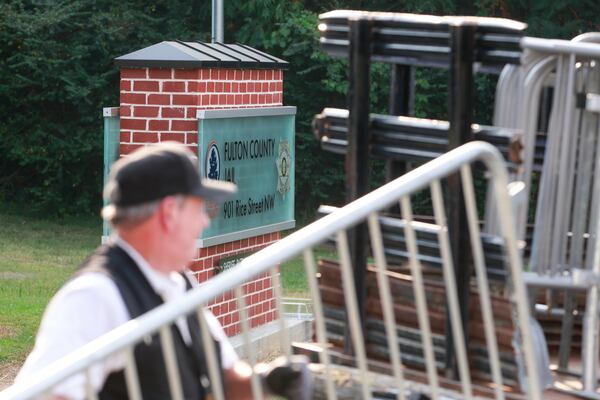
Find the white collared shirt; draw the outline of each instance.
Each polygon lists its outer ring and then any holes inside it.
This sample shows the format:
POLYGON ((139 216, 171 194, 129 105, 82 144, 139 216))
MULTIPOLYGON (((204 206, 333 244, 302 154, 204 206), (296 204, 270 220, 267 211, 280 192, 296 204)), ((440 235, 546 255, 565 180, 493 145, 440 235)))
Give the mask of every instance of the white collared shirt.
MULTIPOLYGON (((125 241, 116 235, 113 240, 120 247, 132 258, 154 290, 165 302, 174 300, 185 294, 186 290, 186 284, 184 278, 180 273, 174 272, 167 274, 162 273, 152 268, 144 258, 131 246, 125 241)), ((187 345, 191 345, 191 340, 186 318, 182 317, 176 320, 176 324, 180 331, 183 338, 187 345)), ((189 282, 195 282, 192 277, 189 282)))
MULTIPOLYGON (((36 374, 58 359, 132 319, 114 281, 103 273, 90 272, 80 275, 66 283, 51 300, 44 313, 34 347, 14 382, 24 381, 36 374)), ((177 273, 163 274, 152 268, 144 258, 132 247, 121 238, 112 238, 136 263, 154 290, 167 302, 184 295, 187 290, 184 277, 177 273)), ((220 342, 222 364, 223 368, 232 368, 238 357, 217 320, 211 312, 205 310, 206 319, 213 337, 220 342)), ((106 378, 110 373, 124 368, 125 360, 121 354, 117 354, 90 368, 90 376, 93 387, 98 391, 102 387, 106 378)), ((85 382, 83 374, 78 374, 64 381, 52 390, 52 394, 71 399, 85 398, 85 382)), ((187 344, 191 343, 186 319, 182 317, 175 322, 187 344)))

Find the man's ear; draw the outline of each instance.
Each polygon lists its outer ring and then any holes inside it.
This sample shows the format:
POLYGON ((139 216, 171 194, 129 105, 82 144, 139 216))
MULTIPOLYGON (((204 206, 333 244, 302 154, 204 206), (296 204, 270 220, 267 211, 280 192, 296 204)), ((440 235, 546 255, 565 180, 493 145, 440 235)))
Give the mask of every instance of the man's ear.
POLYGON ((158 210, 158 220, 160 228, 166 233, 170 233, 174 229, 175 215, 177 211, 177 206, 176 199, 171 196, 163 199, 160 204, 158 210))

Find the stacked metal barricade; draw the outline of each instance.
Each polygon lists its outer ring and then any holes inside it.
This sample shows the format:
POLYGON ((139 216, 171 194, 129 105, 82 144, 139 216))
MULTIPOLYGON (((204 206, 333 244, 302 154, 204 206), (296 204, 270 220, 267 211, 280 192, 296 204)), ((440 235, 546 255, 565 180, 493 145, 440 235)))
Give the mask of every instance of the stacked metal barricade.
MULTIPOLYGON (((600 212, 600 33, 590 33, 579 36, 571 41, 525 38, 520 42, 525 52, 522 65, 506 67, 502 73, 498 84, 494 125, 523 130, 523 168, 513 175, 513 179, 524 183, 517 214, 518 233, 521 239, 527 238, 527 223, 532 221, 531 248, 529 269, 535 273, 527 275, 531 287, 540 289, 531 296, 538 302, 537 317, 545 322, 546 334, 551 346, 558 349, 558 363, 559 371, 582 376, 584 392, 593 393, 597 387, 598 343, 597 290, 594 283, 600 267, 596 259, 599 247, 597 243, 600 212), (581 344, 582 368, 571 367, 568 360, 579 357, 572 351, 581 344), (545 148, 543 155, 539 151, 541 142, 545 148)), ((497 220, 488 212, 485 231, 495 233, 497 220)), ((493 203, 494 199, 490 197, 487 204, 493 203)))
MULTIPOLYGON (((369 157, 387 160, 388 176, 407 170, 399 164, 425 162, 470 140, 483 140, 494 145, 504 154, 512 171, 516 174, 521 163, 522 133, 518 128, 474 125, 474 75, 478 73, 500 73, 505 65, 519 65, 521 55, 520 43, 525 26, 519 22, 500 19, 468 17, 442 17, 404 14, 349 11, 334 11, 320 16, 321 47, 330 55, 349 59, 348 110, 326 108, 314 119, 315 132, 325 150, 346 155, 347 198, 350 202, 368 188, 369 157), (414 118, 410 106, 415 84, 410 79, 416 67, 448 70, 448 121, 414 118), (374 62, 391 63, 390 115, 369 114, 370 65, 374 62)), ((472 290, 473 279, 472 254, 462 239, 467 236, 465 211, 461 206, 463 195, 459 181, 455 175, 449 179, 444 189, 448 204, 448 225, 452 235, 453 268, 457 283, 461 317, 468 344, 470 365, 479 380, 491 380, 480 311, 476 291, 472 290)), ((427 279, 427 294, 432 307, 429 316, 434 332, 437 367, 456 379, 460 375, 452 343, 454 333, 449 321, 447 304, 444 300, 445 286, 440 271, 443 264, 443 250, 436 244, 435 234, 426 228, 433 217, 420 215, 422 226, 414 227, 422 254, 421 259, 427 279)), ((506 273, 504 239, 494 232, 482 235, 488 277, 496 282, 495 319, 503 327, 495 332, 501 345, 502 371, 505 382, 519 389, 519 369, 513 341, 514 329, 511 319, 511 308, 505 294, 506 273)), ((351 234, 352 260, 363 328, 368 341, 369 357, 390 361, 390 354, 383 340, 382 315, 378 304, 370 299, 378 295, 372 268, 368 266, 364 227, 358 226, 351 234)), ((424 368, 424 350, 420 345, 414 298, 410 289, 410 280, 397 275, 392 281, 397 293, 405 295, 398 297, 398 339, 403 343, 403 363, 417 369, 424 368)), ((339 289, 335 286, 339 278, 339 263, 325 259, 320 265, 322 273, 321 287, 327 312, 329 337, 333 344, 348 353, 349 334, 339 289)), ((407 239, 403 234, 403 216, 390 211, 382 224, 385 251, 396 273, 407 273, 407 239)), ((535 330, 539 344, 545 342, 540 331, 535 330)), ((536 153, 543 153, 544 143, 540 142, 536 153)), ((518 192, 519 185, 513 185, 508 192, 518 192)), ((491 206, 485 211, 491 213, 497 207, 491 206)))

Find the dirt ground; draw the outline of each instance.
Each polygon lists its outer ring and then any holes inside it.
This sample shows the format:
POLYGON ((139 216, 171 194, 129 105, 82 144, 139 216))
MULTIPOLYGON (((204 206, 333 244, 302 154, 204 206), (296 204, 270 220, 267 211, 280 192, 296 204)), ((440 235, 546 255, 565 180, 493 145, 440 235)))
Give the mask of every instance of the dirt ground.
POLYGON ((12 384, 21 366, 20 362, 16 363, 0 363, 0 392, 6 388, 12 384))
MULTIPOLYGON (((6 363, 0 363, 0 391, 11 385, 14 379, 22 364, 22 362, 8 362, 6 363)), ((9 337, 15 334, 15 332, 13 328, 1 325, 0 326, 0 337, 9 337)))

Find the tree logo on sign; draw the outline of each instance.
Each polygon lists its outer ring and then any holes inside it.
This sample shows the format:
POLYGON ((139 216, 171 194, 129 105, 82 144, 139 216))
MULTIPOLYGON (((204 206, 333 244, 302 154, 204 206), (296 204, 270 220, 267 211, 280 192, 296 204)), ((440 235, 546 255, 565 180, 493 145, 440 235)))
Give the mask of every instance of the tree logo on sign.
POLYGON ((205 174, 207 178, 211 179, 218 180, 220 176, 220 155, 218 147, 216 141, 212 140, 209 144, 205 159, 205 174))

